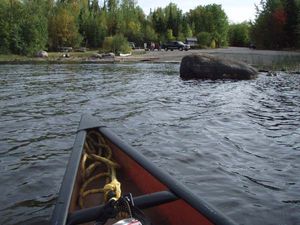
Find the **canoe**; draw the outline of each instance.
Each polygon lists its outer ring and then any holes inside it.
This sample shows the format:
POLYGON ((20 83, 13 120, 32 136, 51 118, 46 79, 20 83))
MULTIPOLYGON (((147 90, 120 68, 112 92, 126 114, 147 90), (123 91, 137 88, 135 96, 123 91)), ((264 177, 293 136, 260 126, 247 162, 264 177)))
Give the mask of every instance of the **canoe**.
POLYGON ((185 186, 156 166, 138 151, 124 142, 108 128, 104 126, 94 117, 87 115, 83 115, 80 122, 75 141, 50 223, 51 225, 96 224, 103 224, 162 225, 181 225, 185 224, 206 225, 216 224, 221 225, 231 225, 235 223, 193 193, 185 186))
POLYGON ((132 55, 131 51, 130 53, 120 53, 120 56, 123 57, 127 57, 132 55))

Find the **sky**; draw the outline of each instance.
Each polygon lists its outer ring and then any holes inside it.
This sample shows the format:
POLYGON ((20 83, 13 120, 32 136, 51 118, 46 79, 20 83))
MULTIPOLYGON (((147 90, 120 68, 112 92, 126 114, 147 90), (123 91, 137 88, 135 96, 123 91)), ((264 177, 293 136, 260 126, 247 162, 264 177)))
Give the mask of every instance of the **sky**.
POLYGON ((255 20, 255 4, 259 5, 260 0, 137 0, 138 4, 148 16, 151 7, 152 10, 159 7, 163 7, 167 6, 171 2, 177 4, 178 8, 182 9, 185 13, 199 5, 206 5, 215 3, 217 4, 221 4, 223 9, 227 15, 231 23, 239 23, 244 21, 255 20))

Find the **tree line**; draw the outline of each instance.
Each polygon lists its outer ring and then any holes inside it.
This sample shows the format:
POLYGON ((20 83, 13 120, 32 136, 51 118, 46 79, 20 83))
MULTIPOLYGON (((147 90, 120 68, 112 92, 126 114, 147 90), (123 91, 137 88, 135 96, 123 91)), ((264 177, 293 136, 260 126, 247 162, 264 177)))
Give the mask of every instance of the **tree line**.
POLYGON ((247 46, 251 42, 262 48, 275 48, 298 47, 300 34, 300 0, 262 0, 257 10, 257 15, 255 21, 238 24, 229 24, 228 18, 221 5, 213 4, 197 7, 184 14, 176 4, 172 3, 163 8, 159 7, 151 11, 147 16, 134 0, 106 0, 102 1, 94 0, 0 0, 0 53, 9 53, 31 55, 42 49, 54 51, 64 46, 77 47, 99 48, 108 43, 114 43, 131 41, 142 47, 144 42, 154 42, 161 43, 173 40, 183 40, 187 37, 197 37, 200 47, 221 47, 230 45, 241 46, 247 46))
POLYGON ((262 48, 272 49, 293 48, 300 48, 300 0, 262 0, 259 6, 256 6, 257 15, 255 21, 251 25, 251 36, 256 43, 257 47, 262 48))

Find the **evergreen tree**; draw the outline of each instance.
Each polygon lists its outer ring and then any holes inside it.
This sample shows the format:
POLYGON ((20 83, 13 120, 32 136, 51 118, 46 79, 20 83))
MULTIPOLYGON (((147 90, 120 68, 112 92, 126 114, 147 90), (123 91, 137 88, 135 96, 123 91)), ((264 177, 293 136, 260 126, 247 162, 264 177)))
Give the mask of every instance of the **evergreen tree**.
POLYGON ((244 47, 249 46, 250 42, 250 24, 246 22, 242 22, 244 23, 235 24, 231 24, 229 27, 229 35, 228 33, 229 39, 229 44, 232 46, 244 47))
POLYGON ((257 46, 261 48, 274 49, 279 49, 289 47, 296 47, 297 39, 297 22, 299 14, 297 13, 300 9, 300 0, 262 0, 259 7, 257 7, 257 16, 255 21, 252 27, 251 35, 253 40, 255 40, 257 46))
POLYGON ((9 35, 9 50, 11 53, 18 54, 22 54, 22 45, 23 43, 21 35, 21 25, 22 19, 24 16, 24 5, 20 2, 17 0, 9 0, 6 10, 8 10, 3 15, 8 17, 2 19, 6 20, 5 19, 7 18, 6 28, 8 29, 5 33, 9 35))
POLYGON ((184 15, 182 21, 182 32, 184 37, 193 37, 193 33, 191 25, 189 23, 187 16, 184 15))
POLYGON ((175 37, 179 37, 178 36, 181 31, 182 13, 182 11, 178 8, 176 4, 172 3, 171 3, 165 8, 165 12, 167 23, 167 29, 171 29, 175 37))
POLYGON ((37 51, 45 48, 47 41, 47 19, 46 15, 47 11, 47 5, 45 0, 23 0, 25 1, 12 0, 6 1, 6 0, 0 3, 0 27, 1 25, 0 34, 1 40, 0 47, 0 51, 8 53, 9 52, 16 54, 32 55, 36 53, 37 51))
POLYGON ((11 43, 10 34, 10 29, 11 25, 10 22, 11 18, 9 16, 9 5, 8 1, 4 0, 2 1, 0 1, 0 40, 0 53, 9 53, 10 51, 10 41, 11 43))
POLYGON ((92 5, 83 6, 81 9, 79 16, 79 31, 83 38, 83 44, 87 47, 95 48, 99 48, 101 46, 104 39, 107 35, 106 14, 102 8, 101 10, 99 6, 97 0, 93 0, 91 4, 92 5))
POLYGON ((288 0, 284 1, 284 9, 286 16, 287 16, 286 21, 284 28, 285 34, 285 43, 286 47, 293 47, 293 41, 294 43, 296 39, 297 41, 297 31, 298 17, 300 9, 300 1, 298 0, 288 0))
POLYGON ((205 48, 210 47, 212 41, 210 33, 206 32, 200 32, 197 36, 198 43, 200 48, 205 48))
POLYGON ((24 16, 20 25, 20 32, 23 44, 22 45, 22 54, 29 54, 31 55, 36 54, 37 51, 45 49, 47 43, 48 37, 48 26, 46 6, 46 1, 42 0, 25 0, 24 12, 25 10, 24 16))
MULTIPOLYGON (((196 7, 185 14, 172 2, 164 8, 156 8, 147 18, 143 11, 137 4, 135 0, 106 0, 102 1, 96 0, 0 0, 0 53, 27 54, 31 55, 38 51, 47 47, 51 50, 55 50, 63 46, 70 46, 74 47, 82 45, 92 48, 99 48, 107 36, 115 36, 117 40, 123 40, 123 37, 140 45, 145 42, 163 42, 169 40, 183 40, 187 37, 196 36, 201 39, 199 45, 204 46, 226 46, 229 38, 231 44, 238 46, 247 46, 250 39, 248 33, 250 25, 246 23, 231 25, 229 30, 228 18, 220 5, 214 4, 196 7), (99 2, 104 2, 100 7, 99 2)), ((273 49, 300 47, 300 0, 262 0, 257 8, 257 16, 251 27, 251 38, 257 47, 273 49)))
POLYGON ((142 36, 142 26, 139 16, 140 18, 140 8, 137 8, 135 2, 132 0, 123 0, 120 7, 121 17, 121 26, 120 32, 124 34, 130 41, 141 42, 142 36))
POLYGON ((154 29, 157 33, 162 34, 166 31, 167 27, 166 17, 162 8, 157 8, 151 15, 150 13, 150 18, 154 29))
POLYGON ((107 0, 106 4, 107 10, 107 26, 109 35, 114 35, 118 33, 119 33, 121 23, 120 22, 121 20, 120 13, 117 0, 107 0))
POLYGON ((296 29, 296 47, 299 48, 300 48, 300 8, 298 11, 298 17, 296 29))
POLYGON ((50 49, 58 50, 60 46, 61 47, 65 46, 78 47, 82 40, 82 36, 80 35, 77 22, 77 18, 74 16, 73 7, 65 3, 61 3, 54 8, 52 13, 49 17, 49 30, 48 28, 49 33, 49 37, 48 41, 50 49))

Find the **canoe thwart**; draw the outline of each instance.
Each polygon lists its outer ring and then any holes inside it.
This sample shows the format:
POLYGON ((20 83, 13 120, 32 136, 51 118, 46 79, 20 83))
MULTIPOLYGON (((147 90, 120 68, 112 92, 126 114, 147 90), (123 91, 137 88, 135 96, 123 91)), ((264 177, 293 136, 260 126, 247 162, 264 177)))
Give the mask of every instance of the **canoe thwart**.
MULTIPOLYGON (((103 205, 84 209, 73 212, 68 215, 67 225, 73 225, 78 224, 85 223, 98 220, 102 215, 106 215, 108 211, 111 211, 110 207, 112 207, 109 202, 105 205, 103 205)), ((179 199, 172 193, 168 191, 160 191, 162 192, 157 192, 149 194, 147 194, 139 196, 133 198, 133 204, 139 209, 145 209, 149 208, 168 203, 179 199)))

